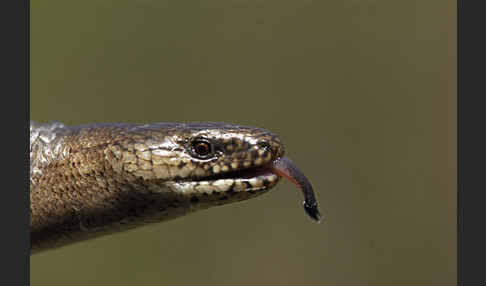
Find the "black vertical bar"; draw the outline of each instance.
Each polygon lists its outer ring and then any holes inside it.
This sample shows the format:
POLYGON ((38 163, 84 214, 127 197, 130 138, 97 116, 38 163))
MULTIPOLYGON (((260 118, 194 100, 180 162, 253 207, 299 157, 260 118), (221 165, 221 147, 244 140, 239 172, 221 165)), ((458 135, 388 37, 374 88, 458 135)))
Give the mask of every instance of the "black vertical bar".
POLYGON ((1 175, 2 184, 0 192, 0 223, 2 231, 0 237, 0 272, 2 285, 29 285, 29 264, 30 260, 29 245, 29 164, 29 93, 30 89, 29 66, 29 36, 30 19, 29 0, 1 1, 0 3, 1 67, 3 72, 0 80, 1 88, 2 111, 0 117, 2 132, 0 138, 2 154, 1 159, 1 175))

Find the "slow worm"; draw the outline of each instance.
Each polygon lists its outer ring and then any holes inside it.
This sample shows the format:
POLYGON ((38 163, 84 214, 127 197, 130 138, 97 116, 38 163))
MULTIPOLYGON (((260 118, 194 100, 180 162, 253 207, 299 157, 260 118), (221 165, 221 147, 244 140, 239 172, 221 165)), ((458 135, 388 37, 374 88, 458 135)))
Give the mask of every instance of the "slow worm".
POLYGON ((143 124, 109 123, 74 126, 66 126, 60 123, 39 124, 31 122, 30 129, 30 221, 31 253, 67 245, 71 243, 133 228, 147 224, 176 218, 198 210, 249 199, 261 195, 276 185, 281 177, 288 178, 302 189, 305 198, 304 206, 308 214, 316 220, 320 219, 311 185, 305 177, 285 155, 283 145, 276 135, 263 129, 223 123, 161 123, 143 124))

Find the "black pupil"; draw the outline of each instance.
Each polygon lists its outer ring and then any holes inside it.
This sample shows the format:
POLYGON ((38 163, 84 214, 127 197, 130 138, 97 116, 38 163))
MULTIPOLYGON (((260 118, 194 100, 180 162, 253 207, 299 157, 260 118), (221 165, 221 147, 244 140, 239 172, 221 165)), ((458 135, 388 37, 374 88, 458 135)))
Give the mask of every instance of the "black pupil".
POLYGON ((196 142, 195 149, 196 153, 199 155, 204 156, 209 154, 210 152, 210 147, 208 143, 207 142, 203 142, 199 141, 200 142, 196 142))
POLYGON ((262 149, 268 149, 269 147, 268 143, 264 142, 260 142, 259 145, 262 149))

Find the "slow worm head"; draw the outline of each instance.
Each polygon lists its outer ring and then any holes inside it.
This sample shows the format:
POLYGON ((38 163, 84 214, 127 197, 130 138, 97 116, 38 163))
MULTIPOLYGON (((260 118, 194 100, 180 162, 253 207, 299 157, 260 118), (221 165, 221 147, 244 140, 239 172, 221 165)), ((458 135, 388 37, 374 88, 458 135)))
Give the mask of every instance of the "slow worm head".
POLYGON ((310 216, 318 220, 319 214, 310 184, 290 160, 285 157, 282 143, 276 135, 263 129, 222 123, 164 123, 142 124, 111 123, 74 126, 66 126, 60 123, 44 124, 31 123, 30 132, 30 224, 32 253, 147 224, 175 218, 199 210, 252 198, 262 194, 274 187, 282 176, 289 179, 301 187, 305 196, 305 209, 310 216))

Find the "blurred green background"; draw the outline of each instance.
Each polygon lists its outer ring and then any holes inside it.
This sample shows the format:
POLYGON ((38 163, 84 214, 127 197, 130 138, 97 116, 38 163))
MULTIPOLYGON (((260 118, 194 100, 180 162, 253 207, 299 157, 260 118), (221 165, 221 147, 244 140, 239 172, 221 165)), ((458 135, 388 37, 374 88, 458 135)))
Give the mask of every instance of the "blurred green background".
POLYGON ((91 0, 87 1, 31 0, 31 119, 42 122, 54 120, 72 124, 96 122, 223 121, 263 127, 278 133, 286 145, 287 153, 313 183, 321 208, 328 216, 328 222, 317 225, 306 216, 301 204, 302 196, 293 184, 283 181, 272 191, 258 198, 197 213, 175 220, 77 244, 31 257, 31 285, 348 285, 456 285, 456 1, 389 1, 385 0, 297 1, 259 1, 91 0))

